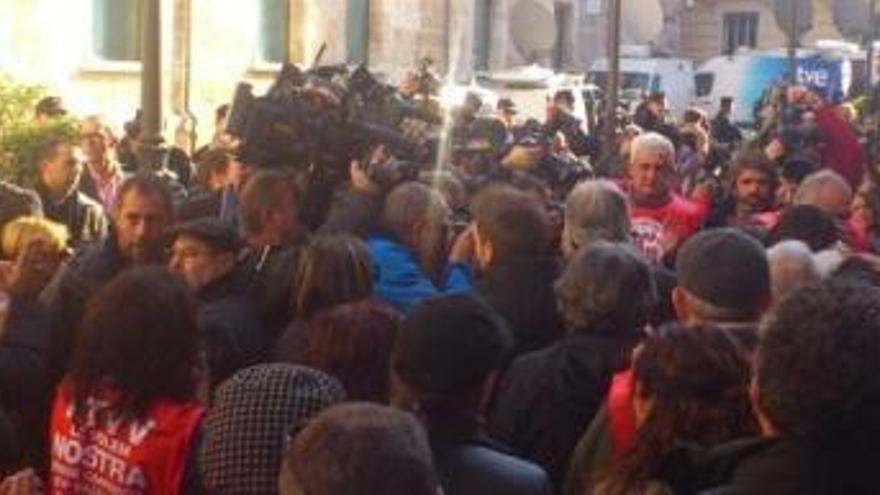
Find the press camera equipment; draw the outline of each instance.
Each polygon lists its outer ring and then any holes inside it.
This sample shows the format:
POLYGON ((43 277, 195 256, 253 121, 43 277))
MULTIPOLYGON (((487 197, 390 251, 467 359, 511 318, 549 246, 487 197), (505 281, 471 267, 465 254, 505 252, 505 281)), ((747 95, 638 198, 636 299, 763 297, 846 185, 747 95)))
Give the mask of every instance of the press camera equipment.
POLYGON ((590 165, 569 153, 555 153, 552 149, 552 142, 558 128, 545 126, 533 119, 526 122, 519 130, 515 138, 515 144, 526 146, 537 146, 543 148, 545 152, 534 173, 545 180, 552 188, 556 192, 564 196, 578 183, 593 176, 593 171, 590 165))
POLYGON ((241 82, 237 87, 227 125, 227 132, 242 141, 238 156, 244 163, 263 168, 287 166, 306 168, 314 179, 333 184, 344 181, 347 176, 349 163, 377 143, 385 145, 393 156, 401 160, 422 163, 429 162, 436 148, 442 121, 439 112, 432 112, 428 105, 408 99, 394 87, 380 82, 364 65, 351 69, 346 65, 322 66, 303 71, 293 64, 286 64, 273 85, 264 96, 254 96, 252 84, 241 82))

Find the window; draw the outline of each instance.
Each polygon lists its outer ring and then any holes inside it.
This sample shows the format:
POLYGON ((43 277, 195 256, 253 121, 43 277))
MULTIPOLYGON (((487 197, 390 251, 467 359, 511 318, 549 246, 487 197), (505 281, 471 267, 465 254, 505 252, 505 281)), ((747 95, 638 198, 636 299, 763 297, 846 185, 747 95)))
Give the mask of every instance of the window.
POLYGON ((92 50, 97 59, 109 61, 141 61, 141 0, 93 0, 93 37, 92 50))
POLYGON ((257 57, 259 62, 268 63, 283 63, 289 61, 289 0, 259 0, 259 7, 258 42, 257 57))
POLYGON ((737 48, 744 46, 754 48, 757 46, 757 36, 758 30, 759 14, 754 12, 737 12, 724 14, 723 21, 722 53, 731 54, 735 52, 737 48))
POLYGON ((696 97, 706 97, 710 96, 713 90, 715 75, 712 73, 698 73, 695 75, 696 97))

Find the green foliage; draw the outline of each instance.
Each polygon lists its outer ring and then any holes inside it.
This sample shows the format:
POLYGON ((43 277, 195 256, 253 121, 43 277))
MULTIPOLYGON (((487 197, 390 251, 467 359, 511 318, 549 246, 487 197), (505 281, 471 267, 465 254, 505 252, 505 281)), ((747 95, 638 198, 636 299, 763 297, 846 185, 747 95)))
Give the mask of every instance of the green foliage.
POLYGON ((0 179, 28 186, 33 185, 35 181, 38 156, 42 147, 51 139, 58 137, 75 140, 79 132, 79 125, 73 118, 54 119, 41 123, 34 120, 34 106, 45 94, 43 87, 19 84, 6 75, 0 73, 0 179))

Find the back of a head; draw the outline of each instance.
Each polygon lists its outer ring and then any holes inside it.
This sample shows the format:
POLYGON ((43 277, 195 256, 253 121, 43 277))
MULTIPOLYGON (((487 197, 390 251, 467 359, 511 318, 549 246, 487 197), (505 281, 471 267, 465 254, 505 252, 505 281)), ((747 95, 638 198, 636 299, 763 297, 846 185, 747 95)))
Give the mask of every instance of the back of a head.
POLYGON ((535 196, 506 186, 493 186, 482 192, 475 199, 473 205, 473 215, 479 237, 489 240, 493 248, 493 260, 504 260, 519 257, 538 256, 548 254, 550 247, 550 229, 548 216, 543 206, 535 196))
POLYGON ((776 225, 772 228, 767 237, 765 243, 771 247, 784 240, 796 240, 804 242, 813 252, 817 252, 832 248, 841 238, 840 228, 833 216, 816 206, 808 204, 800 204, 791 207, 784 212, 776 225))
POLYGON ((350 400, 364 400, 387 403, 390 391, 389 369, 391 352, 402 322, 402 317, 392 309, 371 301, 365 300, 357 302, 340 305, 320 313, 309 322, 306 334, 307 340, 306 364, 334 376, 341 381, 350 400))
POLYGON ((369 251, 365 244, 357 238, 349 235, 326 235, 313 238, 299 259, 296 276, 293 305, 297 315, 304 320, 310 318, 320 311, 338 304, 350 302, 371 297, 373 284, 372 263, 369 251))
POLYGON ((96 387, 111 382, 121 392, 123 412, 136 417, 142 415, 153 400, 160 399, 188 400, 194 395, 195 387, 192 371, 197 361, 198 336, 196 330, 194 303, 186 282, 162 267, 128 269, 96 292, 89 300, 81 326, 81 332, 74 348, 71 369, 75 400, 79 402, 96 387))
POLYGON ((280 206, 285 197, 293 195, 295 202, 298 191, 295 182, 289 174, 276 170, 267 170, 256 173, 247 180, 241 191, 239 199, 239 217, 244 235, 252 235, 260 233, 264 227, 263 223, 266 212, 280 206))
POLYGON ((657 288, 652 269, 642 255, 633 247, 623 244, 616 244, 600 241, 583 248, 575 254, 556 283, 555 288, 558 308, 561 316, 571 331, 631 331, 640 329, 647 321, 651 308, 657 303, 657 288))
POLYGON ((491 372, 500 370, 512 345, 512 337, 500 319, 487 305, 472 297, 461 295, 455 295, 433 299, 423 304, 409 315, 397 339, 392 356, 392 369, 412 399, 418 401, 429 397, 435 400, 456 402, 471 393, 484 382, 491 372))
POLYGON ((616 184, 607 180, 588 180, 577 185, 569 194, 566 202, 565 219, 563 238, 571 253, 593 242, 602 240, 610 242, 629 242, 631 229, 629 206, 625 195, 616 184))
POLYGON ((755 320, 770 297, 770 271, 766 253, 762 245, 756 240, 735 228, 720 228, 701 232, 690 238, 679 250, 676 260, 678 286, 686 292, 691 299, 693 311, 705 313, 697 315, 700 319, 716 323, 755 320))
POLYGON ((633 369, 634 377, 646 397, 653 399, 653 406, 647 421, 677 429, 676 438, 680 441, 708 446, 755 433, 756 426, 752 414, 748 390, 751 377, 751 369, 748 357, 737 341, 723 330, 710 327, 693 327, 674 324, 656 330, 644 340, 634 360, 633 369))
POLYGON ((219 386, 215 394, 212 407, 205 418, 198 462, 200 478, 207 491, 218 495, 248 493, 277 493, 279 468, 288 436, 294 433, 321 410, 345 399, 345 392, 338 381, 322 372, 308 368, 284 364, 264 364, 241 370, 219 386))
POLYGON ((795 240, 788 240, 776 244, 767 251, 771 275, 771 284, 773 299, 778 301, 783 296, 799 288, 819 281, 820 274, 813 257, 813 253, 805 243, 795 240))
POLYGON ((287 495, 435 495, 440 492, 427 439, 420 425, 411 415, 383 406, 360 403, 352 403, 332 407, 320 414, 300 433, 286 454, 280 478, 280 494, 287 495))
POLYGON ((832 170, 823 169, 808 176, 801 182, 795 194, 793 201, 795 205, 807 204, 817 206, 830 213, 836 215, 844 212, 845 208, 849 206, 853 193, 852 188, 844 178, 832 170))
POLYGON ((880 439, 880 364, 880 289, 866 284, 843 281, 830 281, 799 290, 782 301, 763 325, 757 356, 756 371, 760 412, 769 420, 777 434, 789 438, 800 438, 848 458, 864 456, 865 449, 873 449, 880 439))
POLYGON ((381 221, 383 228, 401 240, 407 240, 413 228, 420 223, 435 220, 447 214, 447 207, 442 195, 423 184, 415 182, 407 182, 393 189, 386 198, 381 221))

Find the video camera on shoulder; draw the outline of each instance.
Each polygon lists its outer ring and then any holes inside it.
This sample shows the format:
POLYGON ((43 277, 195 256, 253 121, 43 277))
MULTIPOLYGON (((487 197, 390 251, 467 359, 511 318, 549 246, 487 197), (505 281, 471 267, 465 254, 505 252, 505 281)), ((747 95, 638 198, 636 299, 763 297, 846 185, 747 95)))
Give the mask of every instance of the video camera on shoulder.
POLYGON ((325 182, 336 183, 346 179, 350 161, 362 154, 365 148, 376 142, 385 144, 395 157, 405 161, 430 162, 435 153, 442 123, 442 115, 405 98, 395 87, 383 83, 363 65, 352 69, 344 65, 323 66, 304 71, 291 64, 286 64, 270 90, 264 96, 254 96, 252 84, 242 82, 237 87, 227 125, 227 132, 242 142, 238 151, 240 160, 253 166, 266 168, 288 166, 305 168, 325 182))

